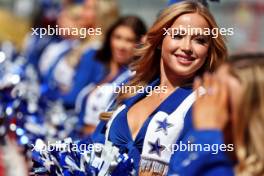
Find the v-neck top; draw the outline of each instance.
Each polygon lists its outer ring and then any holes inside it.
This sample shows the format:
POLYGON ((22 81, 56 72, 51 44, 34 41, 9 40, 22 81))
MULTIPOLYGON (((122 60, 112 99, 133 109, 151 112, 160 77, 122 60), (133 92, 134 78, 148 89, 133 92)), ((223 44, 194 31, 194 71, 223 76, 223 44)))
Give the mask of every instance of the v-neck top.
MULTIPOLYGON (((142 152, 143 145, 146 132, 147 132, 148 126, 153 116, 161 109, 169 114, 174 111, 181 102, 185 98, 192 92, 192 87, 187 87, 183 88, 179 87, 164 100, 147 118, 140 129, 134 141, 128 124, 127 115, 130 108, 136 103, 146 97, 147 92, 139 93, 133 97, 129 98, 128 100, 124 101, 125 107, 122 111, 118 113, 116 117, 114 118, 109 130, 109 135, 108 140, 110 140, 114 145, 118 147, 121 153, 127 153, 134 161, 134 166, 137 170, 139 168, 140 156, 142 152), (169 103, 172 102, 174 103, 169 103)), ((156 86, 161 82, 158 78, 148 86, 156 86)))

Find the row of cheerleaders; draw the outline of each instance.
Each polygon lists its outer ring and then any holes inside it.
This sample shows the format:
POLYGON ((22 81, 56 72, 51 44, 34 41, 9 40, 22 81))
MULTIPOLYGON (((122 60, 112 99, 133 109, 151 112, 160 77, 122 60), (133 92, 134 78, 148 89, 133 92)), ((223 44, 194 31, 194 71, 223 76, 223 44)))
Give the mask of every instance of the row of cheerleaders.
MULTIPOLYGON (((97 85, 93 82, 84 87, 78 96, 76 103, 75 109, 69 108, 64 103, 57 93, 46 84, 40 84, 38 74, 32 65, 26 63, 25 57, 12 53, 12 57, 4 48, 0 53, 1 66, 0 96, 1 118, 0 122, 1 128, 1 153, 4 159, 9 156, 10 162, 2 165, 12 168, 17 166, 12 166, 13 162, 17 159, 15 155, 10 154, 16 150, 16 147, 10 147, 10 141, 16 141, 19 149, 27 159, 34 161, 34 166, 31 174, 44 175, 96 175, 101 174, 106 175, 110 169, 114 173, 123 175, 125 170, 128 175, 133 172, 133 161, 125 154, 121 154, 116 147, 113 147, 111 143, 104 146, 101 150, 96 152, 90 149, 89 144, 94 144, 90 136, 85 137, 82 130, 85 124, 89 123, 94 125, 99 122, 99 114, 104 111, 116 96, 113 91, 114 87, 110 85, 117 86, 124 82, 132 76, 132 72, 128 69, 122 68, 117 76, 110 82, 102 84, 94 91, 97 85), (84 116, 90 118, 85 121, 84 116), (87 106, 88 101, 92 102, 87 106), (112 156, 107 156, 107 154, 112 154, 112 156), (90 95, 93 89, 93 93, 90 97, 90 95), (116 162, 113 166, 114 161, 116 162)), ((101 74, 101 69, 94 69, 92 74, 97 75, 101 74)))
MULTIPOLYGON (((149 92, 147 88, 141 93, 123 102, 123 105, 117 108, 109 121, 101 121, 93 134, 83 137, 80 130, 83 126, 77 112, 66 109, 61 101, 48 100, 41 95, 44 88, 39 85, 34 69, 30 66, 26 66, 22 63, 24 58, 19 56, 13 61, 6 57, 2 60, 1 65, 2 76, 1 81, 1 128, 4 129, 1 133, 1 145, 7 145, 10 140, 16 140, 19 146, 28 159, 32 159, 34 163, 31 173, 33 175, 84 175, 138 175, 139 163, 141 170, 150 171, 165 176, 168 172, 168 164, 171 157, 173 148, 164 148, 173 144, 178 140, 181 141, 186 133, 192 128, 191 107, 195 99, 195 97, 191 87, 183 87, 178 89, 163 102, 152 114, 144 124, 135 139, 132 138, 126 119, 123 118, 133 104, 139 100, 147 96, 149 92)), ((118 79, 122 78, 120 82, 115 82, 115 85, 134 75, 129 71, 119 75, 118 79)), ((159 78, 148 85, 148 87, 154 87, 159 84, 159 78)), ((109 112, 114 107, 111 99, 106 101, 112 105, 108 108, 109 112)), ((190 162, 196 155, 195 151, 190 157, 190 162)), ((99 99, 102 95, 96 100, 104 103, 104 99, 99 99)), ((109 97, 109 91, 105 94, 109 97)), ((189 161, 182 161, 183 164, 189 161)), ((200 93, 205 93, 202 89, 200 93)), ((7 150, 7 154, 12 151, 7 150)), ((115 97, 111 93, 110 96, 115 97)), ((103 90, 110 90, 105 88, 103 90)))
MULTIPOLYGON (((16 53, 12 46, 8 43, 4 43, 0 53, 0 138, 1 146, 6 146, 15 140, 19 149, 24 155, 27 161, 33 160, 33 164, 27 162, 31 175, 57 175, 70 176, 77 175, 81 176, 92 175, 103 176, 107 175, 118 176, 138 175, 145 172, 157 175, 177 174, 190 175, 198 170, 204 170, 203 165, 196 164, 197 168, 190 170, 184 169, 192 162, 199 163, 199 158, 202 154, 207 156, 210 151, 198 152, 192 152, 184 151, 180 153, 174 152, 175 144, 191 142, 195 143, 196 136, 186 137, 193 127, 192 122, 192 105, 195 100, 195 94, 190 85, 179 87, 164 100, 151 114, 143 124, 137 135, 133 137, 129 127, 127 116, 129 109, 136 103, 149 95, 149 88, 153 89, 160 84, 159 74, 153 73, 150 80, 143 90, 130 98, 125 99, 121 102, 116 101, 117 94, 114 90, 117 86, 126 84, 136 73, 127 68, 128 62, 133 61, 126 58, 131 56, 130 48, 123 48, 120 56, 122 61, 116 60, 121 66, 112 74, 111 59, 118 58, 106 54, 109 48, 114 50, 115 46, 110 47, 103 45, 101 51, 98 43, 94 42, 84 44, 78 40, 56 39, 44 38, 40 40, 37 36, 31 36, 31 43, 29 42, 28 52, 32 55, 24 56, 16 53), (37 50, 45 45, 45 49, 41 54, 39 64, 41 69, 36 69, 35 65, 27 61, 29 56, 40 55, 37 50), (77 54, 79 63, 73 63, 74 67, 67 65, 73 59, 69 59, 77 54), (109 61, 105 59, 97 60, 97 56, 109 57, 109 61), (103 118, 103 114, 111 118, 103 118), (42 73, 45 77, 39 77, 42 73), (78 45, 79 49, 74 49, 78 45)), ((120 26, 130 28, 134 33, 132 39, 127 36, 125 46, 132 46, 140 40, 140 36, 144 35, 146 30, 142 21, 136 17, 128 16, 120 19, 114 24, 106 38, 108 45, 113 40, 119 41, 124 32, 120 26)), ((208 158, 205 162, 210 166, 221 161, 231 168, 232 164, 220 150, 217 154, 217 160, 208 158)), ((187 6, 197 9, 207 9, 201 3, 187 2, 178 6, 183 8, 187 6)), ((219 144, 223 142, 220 134, 215 134, 219 137, 209 141, 204 133, 204 140, 199 143, 219 144)), ((222 173, 222 175, 232 175, 232 169, 222 173)), ((11 155, 12 151, 8 151, 0 155, 11 155)), ((177 3, 168 10, 177 9, 177 3)), ((155 55, 160 52, 161 48, 157 48, 155 55)), ((201 88, 199 93, 204 94, 205 90, 201 88)), ((166 16, 166 11, 160 15, 166 16)))

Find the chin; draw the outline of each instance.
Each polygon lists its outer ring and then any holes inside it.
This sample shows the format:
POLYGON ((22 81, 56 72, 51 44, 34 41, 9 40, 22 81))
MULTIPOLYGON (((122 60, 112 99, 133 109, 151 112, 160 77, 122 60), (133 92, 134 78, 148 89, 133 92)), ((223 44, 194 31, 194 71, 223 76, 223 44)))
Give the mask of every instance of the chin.
POLYGON ((178 74, 180 78, 181 77, 190 78, 194 76, 194 73, 190 72, 192 73, 180 73, 178 74))
POLYGON ((187 77, 190 76, 194 75, 195 71, 194 73, 193 69, 187 68, 188 69, 184 68, 186 69, 182 68, 173 68, 172 71, 175 75, 178 75, 182 77, 183 76, 187 77))

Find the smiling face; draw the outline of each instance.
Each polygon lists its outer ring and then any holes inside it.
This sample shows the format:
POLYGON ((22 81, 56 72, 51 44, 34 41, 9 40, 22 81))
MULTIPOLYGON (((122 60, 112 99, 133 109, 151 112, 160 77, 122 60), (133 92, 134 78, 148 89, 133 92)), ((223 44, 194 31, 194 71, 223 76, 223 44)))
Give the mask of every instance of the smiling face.
MULTIPOLYGON (((161 50, 161 56, 164 67, 164 70, 168 71, 173 74, 179 77, 184 77, 188 78, 193 77, 197 70, 201 68, 205 62, 208 55, 209 46, 210 42, 210 36, 206 36, 198 33, 188 33, 182 36, 178 30, 177 35, 166 35, 163 40, 161 50)), ((190 14, 185 14, 178 17, 174 22, 170 28, 179 30, 190 29, 194 29, 199 28, 202 33, 205 29, 203 28, 210 28, 207 22, 202 16, 197 13, 188 13, 190 14)))
POLYGON ((120 64, 120 65, 124 64, 128 64, 131 59, 133 55, 133 51, 135 46, 136 39, 136 35, 135 34, 131 28, 123 25, 119 26, 113 31, 111 38, 111 45, 112 57, 116 63, 120 64))

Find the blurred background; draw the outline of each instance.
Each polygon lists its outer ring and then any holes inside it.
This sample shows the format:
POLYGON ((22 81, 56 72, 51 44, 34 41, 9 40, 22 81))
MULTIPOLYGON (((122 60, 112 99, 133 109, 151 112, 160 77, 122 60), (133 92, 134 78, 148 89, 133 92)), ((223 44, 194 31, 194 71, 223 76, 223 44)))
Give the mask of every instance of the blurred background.
MULTIPOLYGON (((210 2, 209 3, 211 11, 214 15, 220 27, 234 27, 234 36, 228 37, 228 47, 231 54, 240 52, 241 51, 264 51, 264 33, 262 32, 264 28, 264 0, 221 0, 220 3, 210 2)), ((5 41, 7 40, 12 42, 20 49, 22 48, 25 35, 28 32, 36 14, 44 7, 40 5, 40 0, 0 0, 0 41, 5 41)), ((168 2, 165 0, 118 0, 119 9, 121 14, 136 14, 143 18, 149 27, 153 22, 159 11, 166 6, 168 2)), ((53 0, 59 4, 60 4, 60 0, 53 0)), ((50 16, 54 15, 51 9, 50 16)))
MULTIPOLYGON (((33 156, 32 151, 32 144, 44 142, 52 142, 70 137, 74 140, 81 139, 87 135, 91 135, 99 121, 99 115, 107 109, 115 97, 112 89, 108 91, 98 88, 108 85, 125 83, 132 75, 127 66, 134 60, 133 55, 134 47, 141 47, 140 42, 145 41, 142 37, 155 20, 160 11, 172 3, 181 0, 118 0, 111 4, 115 0, 0 0, 0 176, 22 176, 31 173, 32 165, 31 160, 33 156), (44 28, 57 26, 64 27, 73 27, 86 28, 103 27, 102 38, 95 36, 89 36, 83 39, 76 35, 45 36, 41 38, 37 35, 32 35, 32 28, 44 28), (110 27, 118 17, 125 15, 134 15, 138 17, 127 17, 121 20, 114 27, 110 27), (126 38, 122 46, 112 44, 114 40, 118 41, 121 37, 126 38), (122 31, 116 34, 119 26, 128 28, 130 32, 122 31), (130 38, 126 34, 132 34, 130 38), (109 30, 109 35, 105 32, 109 30)), ((230 55, 248 52, 264 52, 264 0, 258 0, 215 0, 208 0, 209 8, 221 28, 234 28, 234 35, 227 37, 227 44, 230 55)))

